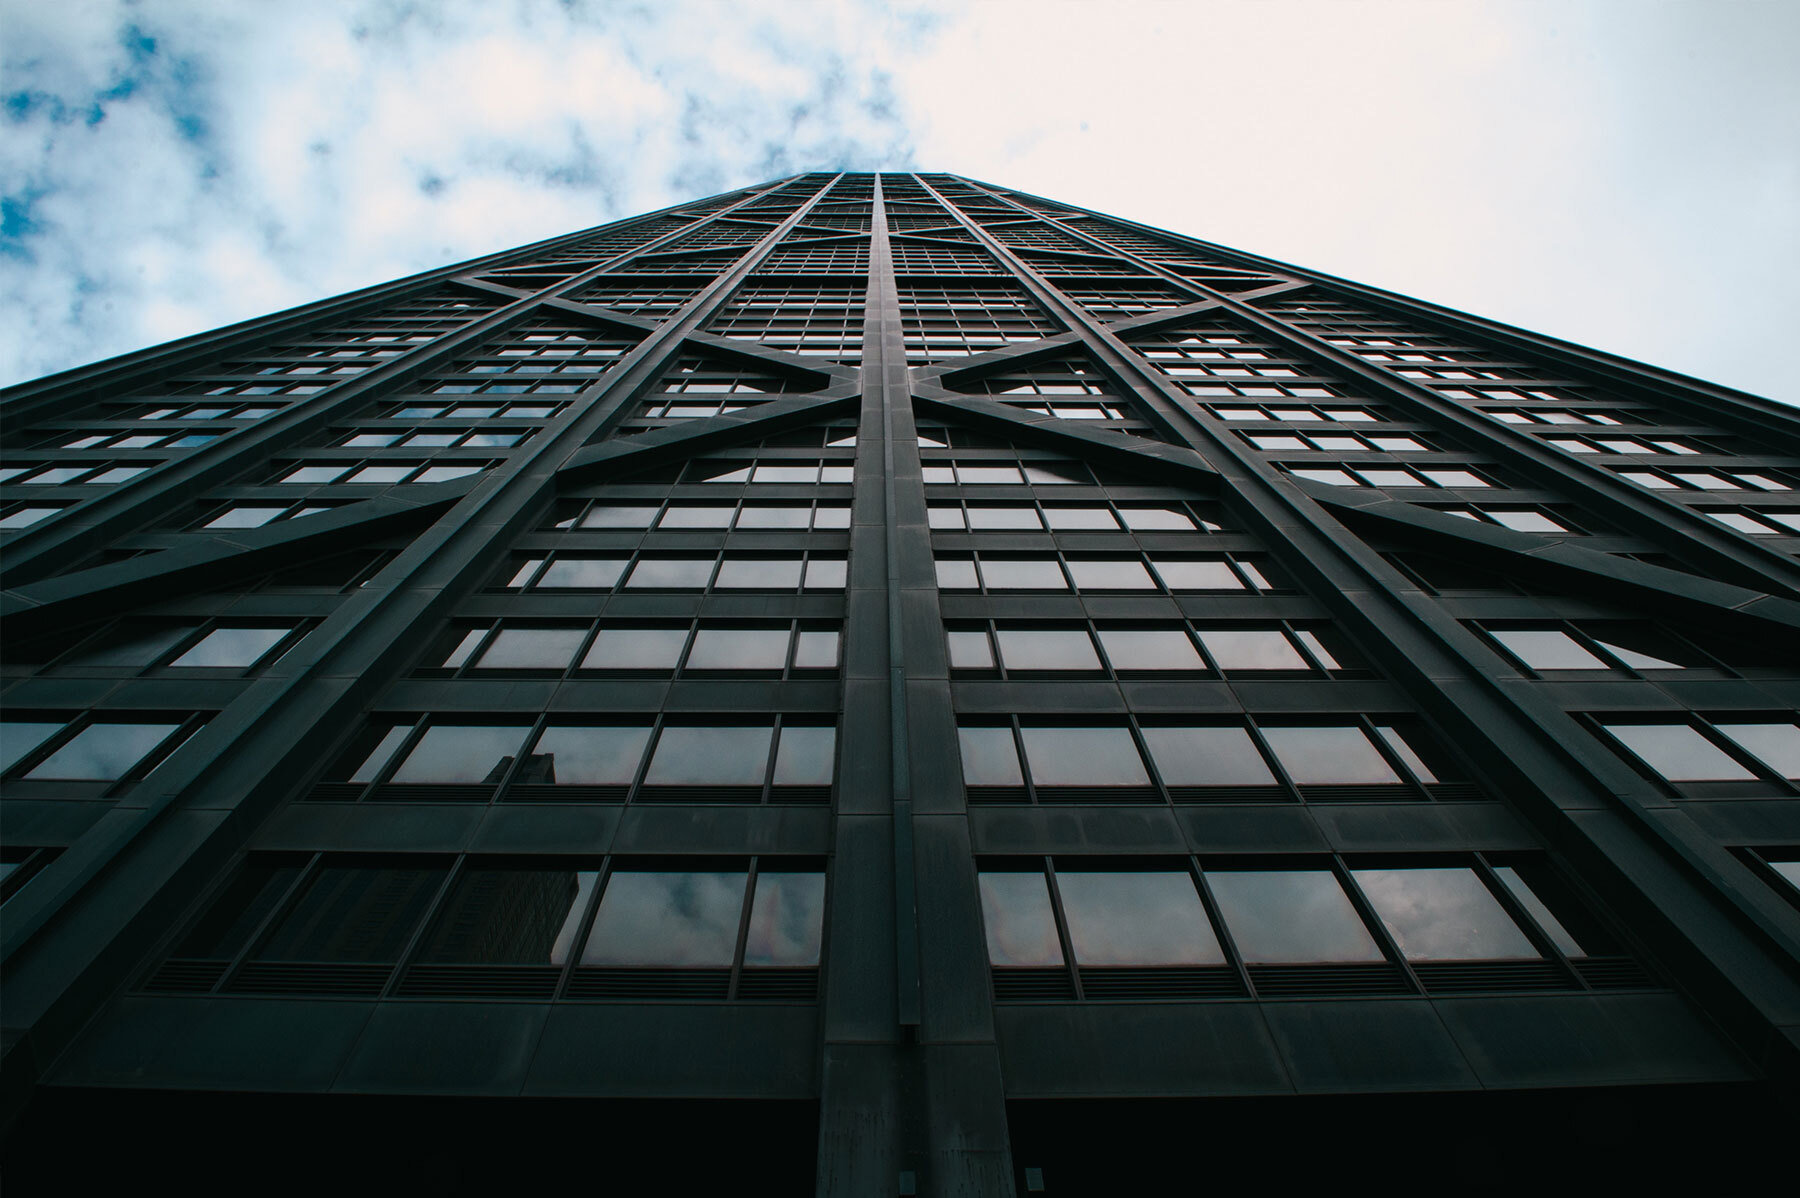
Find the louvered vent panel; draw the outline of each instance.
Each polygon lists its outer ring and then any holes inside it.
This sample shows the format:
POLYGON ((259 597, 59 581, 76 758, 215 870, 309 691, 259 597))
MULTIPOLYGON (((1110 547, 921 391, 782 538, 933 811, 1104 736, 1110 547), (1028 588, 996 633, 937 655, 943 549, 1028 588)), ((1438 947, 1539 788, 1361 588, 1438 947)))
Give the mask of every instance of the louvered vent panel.
POLYGON ((815 1001, 818 990, 818 969, 745 969, 739 977, 737 997, 746 1000, 773 1001, 815 1001))
POLYGON ((145 991, 161 993, 207 993, 217 984, 228 964, 220 961, 170 960, 163 963, 142 986, 145 991))
POLYGON ((366 784, 354 783, 323 783, 313 787, 306 797, 310 801, 329 801, 344 802, 353 801, 359 797, 366 788, 366 784))
POLYGON ((1067 970, 1060 968, 1007 968, 992 970, 995 997, 997 1001, 1067 1001, 1075 998, 1073 982, 1067 970))
POLYGON ((1410 994, 1411 989, 1403 973, 1391 964, 1321 964, 1284 965, 1254 964, 1248 966, 1250 979, 1259 997, 1268 998, 1371 994, 1410 994))
POLYGON ((491 785, 446 785, 389 785, 381 787, 375 792, 374 798, 381 801, 403 801, 425 803, 485 803, 493 798, 496 788, 491 785))
POLYGON ((240 993, 278 993, 347 996, 375 996, 380 994, 392 970, 391 964, 373 964, 252 962, 245 965, 227 984, 227 990, 240 993))
POLYGON ((1028 798, 1024 787, 967 787, 967 797, 970 802, 1023 802, 1028 798))
POLYGON ((1471 783, 1436 783, 1426 787, 1433 797, 1441 801, 1477 801, 1487 798, 1479 787, 1471 783))
POLYGON ((1285 788, 1278 786, 1220 786, 1216 787, 1170 787, 1171 798, 1178 802, 1238 803, 1249 802, 1291 802, 1293 797, 1285 788))
POLYGON ((417 965, 408 970, 395 990, 397 994, 410 997, 487 997, 546 1000, 553 997, 562 969, 555 966, 523 966, 417 965))
POLYGON ((1556 963, 1545 960, 1513 961, 1413 962, 1413 969, 1428 993, 1437 994, 1534 990, 1567 990, 1572 984, 1556 963))
POLYGON ((1658 987, 1658 983, 1634 960, 1624 957, 1594 957, 1572 962, 1575 969, 1587 984, 1596 989, 1633 989, 1658 987))
POLYGON ((730 976, 729 969, 611 969, 586 968, 577 969, 565 991, 565 997, 573 999, 651 1000, 724 1000, 728 995, 730 976))
POLYGON ((1374 785, 1304 786, 1299 789, 1302 795, 1308 802, 1387 802, 1406 801, 1416 798, 1416 794, 1410 787, 1394 784, 1374 785))
POLYGON ((623 802, 629 791, 627 786, 522 784, 509 787, 503 798, 509 802, 549 802, 570 803, 623 802))
POLYGON ((1083 969, 1079 972, 1083 996, 1089 999, 1135 1000, 1156 1001, 1234 997, 1244 996, 1246 991, 1236 971, 1226 966, 1186 968, 1180 967, 1083 969))
POLYGON ((1160 794, 1152 787, 1039 787, 1037 792, 1039 800, 1043 802, 1076 803, 1131 803, 1160 802, 1160 794))
POLYGON ((762 791, 760 787, 745 787, 723 786, 706 787, 644 786, 639 789, 637 797, 640 801, 719 803, 756 803, 761 799, 762 791))

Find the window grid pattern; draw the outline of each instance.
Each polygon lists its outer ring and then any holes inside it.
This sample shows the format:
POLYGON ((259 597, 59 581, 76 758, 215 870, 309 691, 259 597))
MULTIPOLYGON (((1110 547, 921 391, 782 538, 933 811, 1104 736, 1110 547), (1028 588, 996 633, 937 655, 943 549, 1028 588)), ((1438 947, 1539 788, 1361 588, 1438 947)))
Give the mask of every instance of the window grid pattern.
POLYGON ((983 287, 928 285, 909 281, 900 286, 901 318, 910 363, 920 364, 952 357, 984 353, 1016 342, 1040 340, 1063 331, 1017 284, 994 284, 983 287))
POLYGON ((738 292, 727 307, 710 325, 708 330, 718 335, 757 342, 779 350, 846 364, 860 362, 863 333, 863 310, 866 288, 855 286, 833 287, 800 283, 789 285, 770 283, 753 283, 738 292))

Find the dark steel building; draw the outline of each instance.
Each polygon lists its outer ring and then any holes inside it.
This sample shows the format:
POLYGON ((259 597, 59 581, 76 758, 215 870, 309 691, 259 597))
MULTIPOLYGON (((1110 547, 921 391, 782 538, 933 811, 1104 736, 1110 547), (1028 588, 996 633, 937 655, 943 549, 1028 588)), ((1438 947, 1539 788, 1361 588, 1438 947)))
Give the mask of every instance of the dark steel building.
POLYGON ((750 188, 320 302, 13 388, 4 399, 4 1092, 13 1178, 140 1177, 488 1190, 571 1176, 629 1191, 855 1194, 1171 1193, 1235 1180, 1274 1191, 1352 1176, 1471 1189, 1719 1173, 1783 1160, 1800 1053, 1800 411, 1384 291, 954 175, 810 174, 750 188))

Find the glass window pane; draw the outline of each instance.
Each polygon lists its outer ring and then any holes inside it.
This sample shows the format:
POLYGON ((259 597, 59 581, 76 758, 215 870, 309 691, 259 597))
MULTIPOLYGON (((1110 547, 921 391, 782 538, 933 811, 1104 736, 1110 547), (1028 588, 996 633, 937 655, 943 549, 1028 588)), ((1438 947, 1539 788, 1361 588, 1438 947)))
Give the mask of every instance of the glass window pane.
POLYGON ((1057 879, 1075 958, 1081 966, 1150 966, 1219 964, 1225 960, 1190 875, 1174 872, 1071 872, 1058 870, 1057 879))
POLYGON ((596 504, 581 518, 580 528, 630 528, 639 529, 649 527, 658 510, 656 506, 596 504))
POLYGON ((967 511, 968 527, 972 530, 1038 529, 1042 526, 1036 508, 1023 506, 1000 507, 970 506, 967 511))
POLYGON ((716 588, 732 589, 792 590, 800 587, 802 564, 800 558, 770 559, 727 557, 722 561, 715 583, 716 588))
POLYGON ((1179 670, 1204 671, 1207 667, 1186 631, 1175 629, 1104 629, 1098 629, 1098 637, 1114 670, 1179 670))
POLYGON ((1063 960, 1046 881, 1041 873, 1009 872, 983 872, 977 877, 990 964, 997 966, 1059 966, 1063 960))
POLYGON ((647 726, 553 726, 545 728, 531 751, 522 780, 544 785, 630 785, 651 734, 647 726))
POLYGON ((950 664, 952 668, 992 668, 995 663, 988 635, 985 631, 949 631, 947 635, 950 664))
POLYGON ((8 722, 0 723, 0 772, 4 772, 47 740, 65 726, 62 722, 8 722))
POLYGON ((1493 629, 1488 633, 1528 667, 1535 670, 1606 670, 1609 666, 1564 632, 1551 630, 1521 630, 1493 629))
POLYGON ((1518 531, 1535 532, 1562 532, 1566 530, 1561 524, 1540 513, 1529 511, 1495 510, 1485 513, 1494 521, 1504 526, 1518 531))
POLYGON ((1006 727, 968 726, 957 729, 965 783, 969 786, 1023 786, 1023 779, 1011 729, 1006 727))
POLYGON ((291 628, 220 628, 214 630, 169 664, 178 667, 247 668, 253 665, 291 632, 291 628))
POLYGON ((1672 782, 1691 781, 1751 781, 1755 775, 1688 725, 1606 725, 1608 732, 1659 775, 1672 782))
POLYGON ((206 524, 206 528, 233 529, 245 529, 259 527, 274 520, 287 509, 278 507, 241 507, 229 510, 217 516, 206 524))
POLYGON ((387 729, 376 746, 348 778, 348 782, 365 783, 372 781, 391 758, 412 731, 412 725, 399 725, 387 729))
POLYGON ((960 463, 955 467, 959 481, 965 485, 980 484, 1016 484, 1022 482, 1019 468, 1008 466, 986 466, 960 463))
POLYGON ((1152 559, 1157 572, 1169 589, 1174 591, 1195 590, 1244 590, 1244 583, 1225 561, 1162 559, 1152 559))
POLYGON ((1398 783, 1400 779, 1362 731, 1355 727, 1277 727, 1263 728, 1264 737, 1294 782, 1301 785, 1364 784, 1398 783))
POLYGON ((616 585, 626 563, 619 559, 593 559, 559 558, 552 562, 535 584, 541 588, 566 588, 609 589, 616 585))
POLYGON ((648 872, 620 871, 609 879, 580 961, 583 965, 729 967, 734 956, 747 876, 744 872, 648 872))
POLYGON ((1352 875, 1409 961, 1535 958, 1540 955, 1473 871, 1466 868, 1356 869, 1352 875))
POLYGON ((513 869, 470 869, 460 877, 423 944, 418 960, 434 963, 479 964, 565 964, 599 873, 591 870, 517 868, 513 869))
POLYGON ((1779 775, 1791 779, 1800 780, 1800 725, 1775 723, 1757 724, 1742 723, 1726 724, 1716 724, 1719 731, 1767 765, 1779 775))
POLYGON ((761 785, 767 772, 772 728, 767 726, 711 726, 677 725, 663 728, 644 780, 647 785, 761 785))
POLYGON ((1380 962, 1383 955, 1333 874, 1320 870, 1286 871, 1207 871, 1207 879, 1222 916, 1244 960, 1249 963, 1380 962))
POLYGON ((995 632, 1003 665, 1010 670, 1100 670, 1102 666, 1087 632, 1080 631, 1014 629, 1001 628, 995 632))
POLYGON ((814 557, 807 562, 804 586, 805 590, 843 590, 847 582, 847 560, 840 558, 818 558, 814 557))
POLYGON ((1195 526, 1191 517, 1184 511, 1167 508, 1120 508, 1120 514, 1127 528, 1133 531, 1192 530, 1195 526))
POLYGON ((782 728, 776 755, 773 783, 778 786, 830 786, 835 770, 835 726, 789 725, 782 728))
POLYGON ((1059 531, 1076 530, 1115 530, 1120 526, 1108 508, 1080 508, 1048 507, 1043 512, 1051 529, 1059 531))
POLYGON ((1209 653, 1222 670, 1306 670, 1312 668, 1282 633, 1274 630, 1228 630, 1204 629, 1197 632, 1209 653))
POLYGON ((970 590, 978 588, 978 584, 975 566, 972 560, 948 559, 938 559, 935 563, 937 584, 940 588, 948 590, 970 590))
POLYGON ((27 774, 26 778, 46 780, 113 780, 123 777, 180 726, 173 723, 94 723, 83 729, 27 774))
POLYGON ((780 671, 786 663, 790 637, 788 629, 703 627, 698 630, 687 660, 687 668, 695 670, 743 670, 780 671))
POLYGON ((980 572, 985 585, 990 589, 1018 589, 1057 590, 1066 589, 1068 584, 1058 563, 1054 560, 983 559, 980 563, 980 572))
POLYGON ((820 963, 825 879, 821 872, 774 872, 760 871, 757 877, 743 961, 745 966, 812 966, 820 963))
POLYGON ((1143 728, 1143 736, 1164 783, 1170 786, 1275 785, 1276 780, 1246 730, 1238 727, 1200 727, 1178 728, 1152 726, 1143 728))
POLYGON ((503 628, 489 643, 476 663, 476 669, 538 669, 561 670, 569 664, 586 636, 586 629, 503 628))
POLYGON ((429 728, 390 780, 396 783, 497 783, 518 752, 526 731, 523 725, 436 725, 429 728))
POLYGON ((737 525, 738 529, 766 529, 771 528, 794 529, 806 529, 810 524, 811 510, 808 506, 746 505, 738 516, 737 525))
POLYGON ((840 635, 836 630, 804 630, 798 633, 793 662, 796 669, 834 669, 838 663, 840 635))
POLYGON ((632 570, 626 582, 627 588, 684 589, 703 589, 711 579, 715 562, 712 558, 692 559, 646 559, 639 560, 632 570))
POLYGON ((729 526, 735 511, 734 507, 727 505, 671 505, 663 514, 659 522, 659 528, 723 528, 729 526))
POLYGON ((1109 589, 1120 590, 1157 589, 1157 585, 1141 561, 1136 559, 1098 560, 1070 559, 1067 563, 1077 589, 1105 590, 1109 589))
POLYGON ((316 872, 302 895, 277 921, 253 956, 259 960, 329 962, 395 963, 445 878, 443 869, 374 869, 327 867, 316 872))
POLYGON ((279 865, 253 860, 246 864, 185 935, 172 955, 183 958, 227 960, 237 956, 301 873, 299 865, 279 865))
POLYGON ((934 530, 961 530, 965 528, 965 520, 963 510, 960 506, 930 505, 928 509, 928 526, 934 530))
POLYGON ((1021 730, 1032 781, 1039 786, 1143 786, 1149 784, 1149 778, 1129 730, 1123 727, 1078 728, 1059 727, 1029 727, 1021 730))
POLYGON ((1389 726, 1378 726, 1376 731, 1392 752, 1399 756, 1404 763, 1420 781, 1427 783, 1436 783, 1441 780, 1397 728, 1389 726))

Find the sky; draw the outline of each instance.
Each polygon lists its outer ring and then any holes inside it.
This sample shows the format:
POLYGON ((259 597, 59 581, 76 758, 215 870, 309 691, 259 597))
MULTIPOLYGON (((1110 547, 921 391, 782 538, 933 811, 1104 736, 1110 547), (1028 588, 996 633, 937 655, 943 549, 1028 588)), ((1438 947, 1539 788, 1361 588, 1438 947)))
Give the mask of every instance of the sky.
POLYGON ((655 3, 327 0, 287 5, 188 0, 0 1, 0 386, 393 278, 801 170, 912 169, 966 174, 1468 311, 1799 405, 1800 376, 1787 361, 1800 299, 1800 4, 1792 0, 893 0, 659 0, 655 3))

